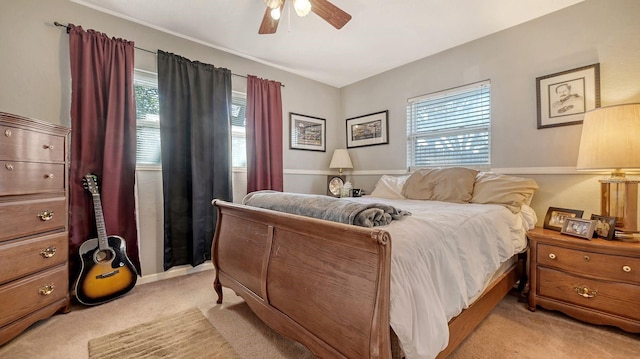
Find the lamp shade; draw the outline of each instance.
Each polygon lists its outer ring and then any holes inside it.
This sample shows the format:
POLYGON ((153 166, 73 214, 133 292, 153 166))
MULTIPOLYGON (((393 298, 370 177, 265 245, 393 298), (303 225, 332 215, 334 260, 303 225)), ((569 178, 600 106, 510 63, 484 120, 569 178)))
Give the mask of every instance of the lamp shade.
POLYGON ((636 169, 640 168, 640 103, 635 103, 594 109, 586 113, 584 118, 577 163, 577 170, 613 170, 636 169))
POLYGON ((349 168, 353 168, 353 166, 347 149, 336 149, 333 154, 332 160, 331 160, 329 168, 337 168, 342 169, 349 168))

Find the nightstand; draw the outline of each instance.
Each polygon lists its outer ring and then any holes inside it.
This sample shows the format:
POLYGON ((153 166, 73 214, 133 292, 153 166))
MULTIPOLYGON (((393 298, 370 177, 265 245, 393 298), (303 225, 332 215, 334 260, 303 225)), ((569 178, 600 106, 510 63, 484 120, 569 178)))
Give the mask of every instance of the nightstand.
POLYGON ((564 235, 559 232, 539 228, 535 228, 527 233, 530 242, 529 299, 529 309, 534 312, 537 306, 552 310, 557 310, 577 319, 594 324, 615 326, 629 332, 640 333, 640 243, 635 242, 609 241, 596 238, 590 240, 564 235))

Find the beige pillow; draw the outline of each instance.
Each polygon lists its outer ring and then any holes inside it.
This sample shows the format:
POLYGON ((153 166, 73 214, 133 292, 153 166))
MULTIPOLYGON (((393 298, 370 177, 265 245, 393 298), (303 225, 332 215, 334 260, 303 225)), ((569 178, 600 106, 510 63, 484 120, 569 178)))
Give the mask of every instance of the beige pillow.
POLYGON ((433 200, 457 203, 467 203, 471 200, 476 176, 479 171, 461 167, 421 169, 414 172, 407 180, 402 193, 406 198, 424 200, 433 200))
POLYGON ((399 176, 395 176, 383 175, 376 184, 374 189, 370 195, 370 196, 391 199, 406 199, 402 194, 402 190, 405 183, 409 175, 399 176))
POLYGON ((500 204, 505 206, 510 209, 513 213, 519 213, 523 204, 530 204, 534 193, 539 187, 536 181, 532 179, 503 175, 490 172, 481 172, 477 175, 471 203, 490 204, 500 204))

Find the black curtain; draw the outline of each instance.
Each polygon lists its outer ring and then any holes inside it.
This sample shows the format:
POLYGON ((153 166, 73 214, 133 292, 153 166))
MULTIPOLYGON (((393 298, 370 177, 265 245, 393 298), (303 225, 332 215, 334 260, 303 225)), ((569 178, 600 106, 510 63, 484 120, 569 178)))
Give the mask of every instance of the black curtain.
POLYGON ((216 67, 158 50, 158 83, 160 110, 160 123, 164 210, 164 270, 176 265, 189 264, 196 266, 211 258, 211 247, 216 219, 211 200, 215 198, 232 201, 231 160, 231 129, 230 118, 231 96, 231 70, 216 67))

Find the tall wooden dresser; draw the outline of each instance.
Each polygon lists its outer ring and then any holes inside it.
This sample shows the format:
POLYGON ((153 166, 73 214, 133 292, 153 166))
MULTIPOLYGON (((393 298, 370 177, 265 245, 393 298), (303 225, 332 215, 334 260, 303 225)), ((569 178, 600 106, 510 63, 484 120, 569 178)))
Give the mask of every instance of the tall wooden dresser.
POLYGON ((49 317, 61 310, 67 310, 69 302, 68 247, 68 139, 69 129, 58 125, 0 112, 0 345, 6 343, 37 321, 49 317))

